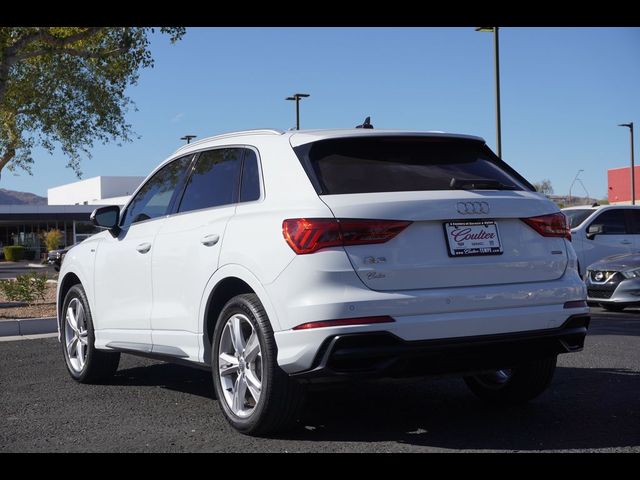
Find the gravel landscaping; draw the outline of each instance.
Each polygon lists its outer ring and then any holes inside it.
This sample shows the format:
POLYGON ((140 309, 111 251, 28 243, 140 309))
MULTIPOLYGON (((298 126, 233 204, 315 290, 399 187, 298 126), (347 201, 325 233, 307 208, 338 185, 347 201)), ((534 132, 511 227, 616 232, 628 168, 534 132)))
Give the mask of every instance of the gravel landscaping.
POLYGON ((0 319, 12 319, 35 318, 49 317, 56 316, 56 283, 48 283, 46 287, 44 300, 37 299, 31 306, 20 302, 10 302, 0 291, 0 319))

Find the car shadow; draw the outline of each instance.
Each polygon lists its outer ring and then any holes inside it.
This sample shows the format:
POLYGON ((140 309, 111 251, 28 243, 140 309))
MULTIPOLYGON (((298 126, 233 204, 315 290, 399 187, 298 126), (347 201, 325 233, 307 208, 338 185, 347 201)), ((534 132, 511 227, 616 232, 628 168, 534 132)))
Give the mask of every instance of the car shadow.
POLYGON ((588 332, 588 336, 599 335, 613 335, 640 336, 640 310, 633 311, 613 312, 600 312, 591 310, 592 321, 588 332))
MULTIPOLYGON (((497 407, 483 403, 470 393, 460 378, 441 378, 417 380, 393 380, 353 383, 309 392, 300 421, 291 431, 271 437, 286 441, 323 442, 386 442, 445 449, 489 451, 495 450, 524 451, 622 448, 640 446, 640 372, 624 369, 559 367, 550 388, 537 399, 525 405, 516 407, 497 407)), ((119 371, 108 384, 116 385, 155 386, 199 396, 208 399, 215 399, 211 378, 208 372, 169 363, 158 363, 143 367, 125 368, 119 371)))
POLYGON ((169 363, 155 363, 147 366, 119 369, 115 375, 107 381, 104 385, 135 386, 149 386, 160 387, 212 399, 216 399, 214 391, 211 374, 207 371, 169 363))
POLYGON ((552 385, 541 397, 523 406, 504 408, 488 405, 475 398, 460 379, 434 379, 420 381, 418 385, 404 382, 384 382, 356 385, 315 393, 310 396, 299 428, 283 437, 291 440, 357 442, 393 442, 434 448, 488 451, 495 450, 523 451, 589 449, 636 447, 640 445, 640 372, 621 369, 598 369, 558 368, 552 385))

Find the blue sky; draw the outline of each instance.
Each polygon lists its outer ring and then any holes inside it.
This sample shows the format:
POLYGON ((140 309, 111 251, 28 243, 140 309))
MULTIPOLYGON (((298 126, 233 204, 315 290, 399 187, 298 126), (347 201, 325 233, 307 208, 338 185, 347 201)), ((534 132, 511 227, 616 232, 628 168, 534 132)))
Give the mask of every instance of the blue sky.
MULTIPOLYGON (((308 92, 312 96, 301 103, 301 128, 352 128, 370 114, 374 127, 425 130, 438 130, 479 135, 495 150, 495 119, 492 33, 476 33, 472 27, 456 28, 189 28, 182 41, 171 46, 167 38, 156 35, 151 43, 156 67, 142 71, 138 84, 128 90, 139 111, 129 113, 127 118, 141 138, 130 143, 95 146, 92 158, 82 161, 83 179, 99 175, 145 175, 183 143, 178 138, 188 133, 204 137, 232 130, 268 127, 287 129, 295 124, 294 104, 283 99, 294 92, 308 92)), ((640 143, 640 28, 502 28, 500 32, 503 158, 533 183, 549 177, 557 194, 566 194, 579 168, 584 170, 580 176, 591 197, 606 198, 606 169, 629 165, 629 132, 616 124, 636 121, 636 145, 640 143)), ((33 174, 3 171, 0 187, 46 195, 47 188, 77 180, 60 150, 52 156, 36 149, 33 174)), ((571 191, 575 195, 585 194, 578 182, 571 191)))

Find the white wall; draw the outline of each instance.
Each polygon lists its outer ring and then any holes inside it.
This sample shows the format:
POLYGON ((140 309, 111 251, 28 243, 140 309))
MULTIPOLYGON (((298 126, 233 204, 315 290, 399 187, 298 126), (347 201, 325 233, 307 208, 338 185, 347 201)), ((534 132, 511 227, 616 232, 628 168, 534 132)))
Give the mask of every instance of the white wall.
POLYGON ((99 178, 102 180, 101 187, 101 199, 104 199, 112 197, 130 196, 138 187, 141 184, 145 177, 128 176, 103 176, 99 178))
POLYGON ((117 196, 118 201, 123 200, 118 197, 129 197, 146 177, 128 176, 100 176, 48 189, 48 205, 60 205, 91 204, 105 204, 102 199, 109 199, 117 196))
POLYGON ((95 177, 48 189, 48 205, 69 205, 82 204, 86 202, 100 199, 100 177, 95 177))

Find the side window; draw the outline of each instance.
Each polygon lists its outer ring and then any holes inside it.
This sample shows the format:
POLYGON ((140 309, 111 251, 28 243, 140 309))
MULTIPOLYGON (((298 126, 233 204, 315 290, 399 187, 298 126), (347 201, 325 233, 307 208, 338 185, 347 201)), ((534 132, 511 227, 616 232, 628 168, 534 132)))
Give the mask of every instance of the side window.
POLYGON ((244 149, 245 154, 243 162, 242 178, 241 183, 240 198, 240 202, 245 202, 257 200, 260 198, 260 177, 257 157, 254 151, 250 149, 244 149))
POLYGON ((596 225, 600 224, 604 226, 604 234, 626 234, 627 232, 624 210, 622 209, 612 209, 604 212, 595 219, 592 223, 592 225, 596 225))
POLYGON ((636 234, 640 234, 640 210, 634 209, 628 209, 626 210, 627 214, 631 220, 631 229, 632 227, 631 233, 636 234))
POLYGON ((237 199, 241 163, 243 148, 228 148, 226 149, 218 149, 202 152, 199 156, 193 171, 187 183, 178 211, 183 212, 212 207, 236 203, 237 199))
POLYGON ((192 157, 192 154, 173 161, 162 168, 151 177, 138 192, 129 205, 123 217, 121 227, 127 227, 134 223, 162 216, 168 213, 169 207, 173 196, 192 157))

